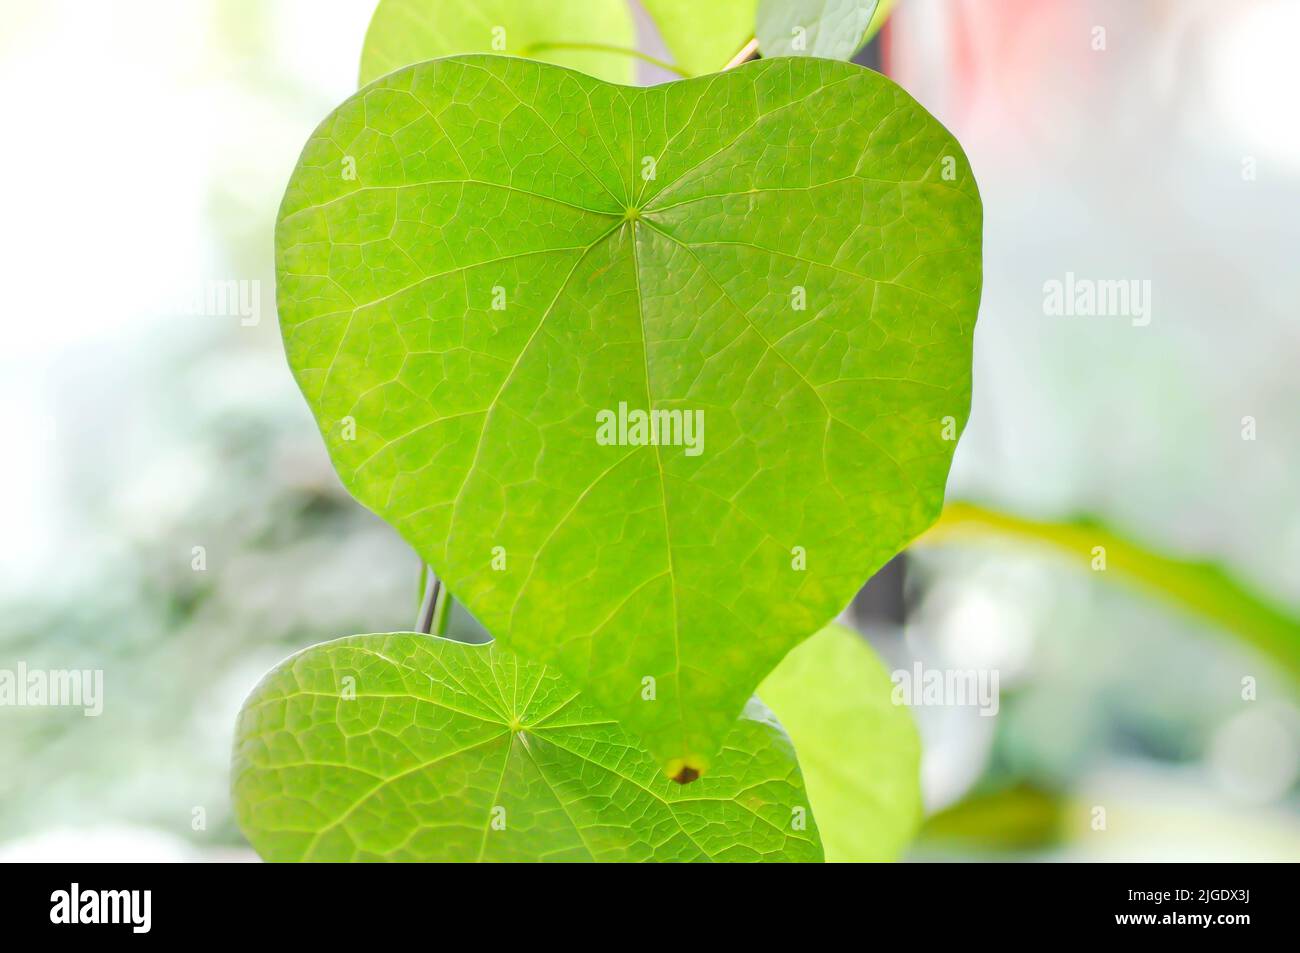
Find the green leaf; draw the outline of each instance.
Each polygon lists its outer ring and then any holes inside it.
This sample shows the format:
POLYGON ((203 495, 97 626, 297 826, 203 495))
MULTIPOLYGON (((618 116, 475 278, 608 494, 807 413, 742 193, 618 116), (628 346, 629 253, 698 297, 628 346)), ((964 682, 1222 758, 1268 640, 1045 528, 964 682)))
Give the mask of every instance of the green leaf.
POLYGON ((938 516, 955 439, 969 411, 972 337, 980 286, 981 205, 969 166, 953 136, 890 80, 854 65, 806 58, 754 62, 722 74, 642 89, 617 87, 560 68, 514 58, 478 56, 434 60, 390 75, 340 105, 309 140, 286 191, 277 228, 278 307, 287 354, 345 487, 397 529, 482 624, 510 649, 555 666, 645 743, 672 776, 685 765, 703 772, 754 688, 789 649, 832 619, 868 577, 938 516), (619 409, 679 412, 668 446, 598 441, 619 409), (700 419, 693 446, 685 446, 685 422, 700 419), (656 703, 641 700, 647 678, 656 686, 656 703))
POLYGON ((823 857, 792 747, 772 715, 755 699, 732 727, 711 775, 682 785, 664 778, 652 757, 580 697, 554 672, 517 659, 494 645, 472 646, 424 635, 400 633, 355 636, 307 649, 271 671, 245 702, 237 725, 232 780, 238 822, 251 843, 267 860, 624 861, 632 860, 819 861, 823 857))
POLYGON ((889 673, 859 634, 835 623, 796 647, 760 686, 759 694, 775 713, 795 744, 809 798, 817 818, 827 862, 869 862, 896 860, 916 832, 922 816, 920 780, 920 740, 908 707, 892 703, 893 686, 889 673))
MULTIPOLYGON (((659 62, 638 52, 626 0, 460 0, 381 0, 368 30, 362 56, 361 84, 366 84, 402 66, 453 54, 504 52, 573 68, 611 82, 630 83, 634 76, 634 57, 659 62)), ((676 64, 686 76, 720 71, 753 35, 757 0, 713 0, 705 5, 693 0, 642 0, 676 64)))
POLYGON ((757 32, 760 50, 765 57, 806 56, 848 60, 863 46, 878 27, 877 0, 759 0, 757 12, 757 32))
POLYGON ((1039 522, 960 501, 947 507, 938 523, 921 542, 932 544, 1000 536, 1053 548, 1072 558, 1078 567, 1091 567, 1100 546, 1105 553, 1105 575, 1128 581, 1174 606, 1232 632, 1282 666, 1294 678, 1300 679, 1300 619, 1292 610, 1254 588, 1217 563, 1167 554, 1136 542, 1096 518, 1086 516, 1063 522, 1039 522))
POLYGON ((1013 852, 1045 851, 1063 845, 1068 839, 1072 812, 1084 816, 1085 809, 1070 803, 1067 797, 1053 791, 1022 783, 998 789, 979 791, 927 818, 917 837, 916 848, 923 851, 951 853, 955 851, 984 852, 996 851, 1013 852))
POLYGON ((631 83, 636 62, 625 52, 613 52, 606 48, 636 48, 635 29, 625 0, 407 0, 380 0, 366 34, 361 61, 360 82, 363 86, 399 68, 432 59, 457 54, 497 52, 528 57, 576 69, 611 82, 631 83))
POLYGON ((674 62, 692 76, 720 71, 753 36, 757 0, 710 0, 706 4, 695 0, 642 0, 642 4, 654 20, 664 44, 672 54, 674 62))

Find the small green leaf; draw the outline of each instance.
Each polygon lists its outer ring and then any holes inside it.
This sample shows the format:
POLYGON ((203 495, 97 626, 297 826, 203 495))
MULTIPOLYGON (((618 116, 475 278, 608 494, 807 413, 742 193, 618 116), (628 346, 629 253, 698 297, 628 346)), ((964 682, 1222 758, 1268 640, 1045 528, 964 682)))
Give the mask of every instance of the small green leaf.
POLYGON ((367 31, 362 54, 360 82, 363 86, 399 68, 427 60, 458 54, 495 52, 528 57, 576 69, 611 82, 630 83, 634 75, 635 60, 625 53, 611 52, 602 47, 636 48, 635 30, 625 0, 411 0, 380 0, 367 31))
POLYGON ((658 30, 675 63, 692 76, 720 71, 753 36, 757 0, 711 0, 703 4, 698 0, 642 0, 642 4, 654 20, 658 30))
POLYGON ((734 725, 710 775, 681 785, 663 777, 654 759, 550 670, 516 659, 494 645, 472 646, 417 633, 354 636, 308 649, 283 663, 266 676, 243 705, 236 732, 232 780, 238 822, 251 843, 267 860, 616 861, 820 861, 823 856, 792 747, 774 718, 755 698, 734 725))
POLYGON ((915 848, 919 851, 943 852, 939 856, 950 857, 954 851, 964 850, 979 855, 1000 851, 1015 854, 1059 848, 1068 840, 1072 821, 1080 815, 1088 816, 1088 807, 1072 804, 1067 797, 1057 792, 1021 783, 1003 788, 977 791, 926 819, 916 839, 915 848))
POLYGON ((808 56, 848 60, 864 45, 872 32, 877 28, 877 0, 759 0, 757 12, 757 32, 760 50, 765 57, 794 56, 808 56))
POLYGON ((891 676, 858 633, 834 623, 795 648, 759 687, 760 696, 772 708, 795 744, 809 797, 816 815, 828 863, 896 860, 916 832, 922 816, 920 781, 920 740, 908 707, 893 704, 891 676))
POLYGON ((721 74, 641 89, 615 86, 564 69, 516 58, 476 56, 436 60, 390 74, 335 109, 307 144, 286 191, 277 228, 277 305, 288 358, 345 486, 400 533, 502 645, 558 669, 646 744, 672 775, 684 764, 703 772, 754 688, 790 648, 834 618, 864 581, 937 517, 956 438, 969 413, 972 337, 980 290, 981 206, 972 173, 954 137, 889 79, 851 64, 804 58, 758 61, 721 74), (630 415, 660 412, 656 444, 630 415), (647 678, 657 686, 654 704, 641 699, 647 678))

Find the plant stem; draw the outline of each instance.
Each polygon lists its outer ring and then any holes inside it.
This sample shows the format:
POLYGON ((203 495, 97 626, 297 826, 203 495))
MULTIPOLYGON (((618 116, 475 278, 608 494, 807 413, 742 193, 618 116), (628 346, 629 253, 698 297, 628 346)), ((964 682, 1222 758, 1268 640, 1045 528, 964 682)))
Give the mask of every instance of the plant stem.
POLYGON ((538 42, 524 46, 520 51, 520 56, 533 57, 536 53, 544 51, 583 51, 613 53, 634 57, 684 78, 691 78, 691 74, 677 66, 634 49, 613 45, 594 43, 538 42))
POLYGON ((1098 546, 1105 550, 1105 568, 1165 601, 1234 633, 1282 665, 1292 676, 1300 679, 1300 621, 1293 613, 1216 564, 1171 556, 1135 543, 1097 521, 1088 518, 1067 522, 1040 522, 963 502, 949 503, 935 525, 917 541, 926 544, 999 536, 1050 547, 1070 557, 1077 566, 1090 566, 1098 546))
POLYGON ((423 574, 420 606, 414 631, 441 637, 445 635, 448 626, 453 598, 450 592, 427 565, 422 564, 423 574))
POLYGON ((453 599, 449 589, 441 584, 434 608, 431 629, 431 634, 441 637, 445 637, 450 617, 450 611, 453 599))
POLYGON ((441 600, 443 586, 430 567, 425 566, 421 600, 414 631, 425 634, 430 634, 435 620, 437 605, 441 600))
POLYGON ((722 71, 726 71, 736 67, 753 58, 758 49, 758 40, 756 37, 750 39, 722 69, 722 71))

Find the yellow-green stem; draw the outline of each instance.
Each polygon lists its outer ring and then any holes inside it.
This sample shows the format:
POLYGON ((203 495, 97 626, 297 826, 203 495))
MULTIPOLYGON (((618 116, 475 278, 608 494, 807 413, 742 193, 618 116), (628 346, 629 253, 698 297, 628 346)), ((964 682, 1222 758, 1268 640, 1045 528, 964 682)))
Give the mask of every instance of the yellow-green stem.
POLYGON ((999 536, 1050 547, 1071 557, 1081 567, 1091 566, 1098 546, 1103 548, 1106 572, 1128 580, 1161 599, 1235 633, 1280 664, 1300 681, 1300 621, 1291 612, 1214 563, 1176 558, 1140 545, 1090 519, 1063 523, 1035 521, 959 501, 948 505, 935 525, 917 541, 922 545, 992 536, 999 536))

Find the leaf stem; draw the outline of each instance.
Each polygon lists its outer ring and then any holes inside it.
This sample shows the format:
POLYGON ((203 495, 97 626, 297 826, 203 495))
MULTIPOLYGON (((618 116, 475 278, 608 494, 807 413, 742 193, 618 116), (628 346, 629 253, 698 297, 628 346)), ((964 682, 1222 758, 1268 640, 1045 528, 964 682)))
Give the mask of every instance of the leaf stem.
POLYGON ((429 566, 422 564, 424 576, 422 582, 421 599, 414 630, 419 633, 430 634, 435 620, 437 605, 440 600, 443 587, 440 581, 429 566))
POLYGON ((1077 565, 1088 566, 1096 556, 1096 547, 1104 548, 1106 568, 1162 600, 1234 633, 1282 665, 1294 677, 1300 680, 1300 621, 1293 613, 1216 564, 1171 556, 1133 542, 1095 520, 1083 519, 1066 522, 1039 522, 962 501, 948 504, 936 524, 917 541, 926 545, 995 535, 1050 547, 1071 557, 1077 565))
POLYGON ((431 634, 440 637, 445 637, 448 626, 453 598, 448 588, 444 585, 439 585, 439 590, 435 602, 431 624, 431 634))
POLYGON ((757 52, 759 42, 756 36, 750 39, 722 69, 723 72, 734 68, 752 59, 757 52))
POLYGON ((684 78, 691 78, 691 74, 676 65, 634 49, 615 45, 596 43, 580 43, 540 41, 523 46, 518 54, 525 57, 533 57, 536 53, 546 51, 582 51, 612 53, 634 57, 684 78))

